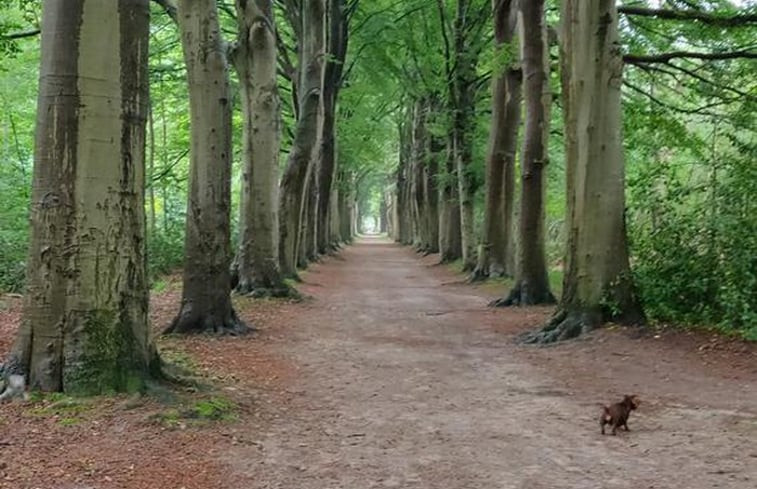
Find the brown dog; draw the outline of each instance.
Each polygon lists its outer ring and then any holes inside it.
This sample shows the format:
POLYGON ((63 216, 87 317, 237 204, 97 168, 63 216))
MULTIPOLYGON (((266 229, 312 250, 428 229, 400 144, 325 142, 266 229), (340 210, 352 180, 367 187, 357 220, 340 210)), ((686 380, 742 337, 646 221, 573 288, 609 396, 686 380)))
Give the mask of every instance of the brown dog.
POLYGON ((623 426, 627 432, 629 429, 627 423, 630 412, 638 408, 640 401, 637 395, 625 395, 623 400, 610 406, 603 406, 603 411, 600 419, 601 433, 605 435, 605 425, 608 424, 612 426, 612 435, 616 435, 618 427, 623 426))

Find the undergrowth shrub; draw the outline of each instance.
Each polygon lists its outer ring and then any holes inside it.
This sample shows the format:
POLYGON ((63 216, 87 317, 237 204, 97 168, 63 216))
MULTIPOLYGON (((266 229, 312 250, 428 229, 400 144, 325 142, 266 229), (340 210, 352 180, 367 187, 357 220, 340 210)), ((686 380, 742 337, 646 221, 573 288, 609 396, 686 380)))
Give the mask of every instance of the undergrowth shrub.
POLYGON ((631 220, 629 218, 634 273, 647 314, 653 320, 713 326, 757 341, 757 182, 756 147, 741 147, 738 157, 725 158, 696 167, 677 165, 658 161, 644 167, 630 183, 631 220))

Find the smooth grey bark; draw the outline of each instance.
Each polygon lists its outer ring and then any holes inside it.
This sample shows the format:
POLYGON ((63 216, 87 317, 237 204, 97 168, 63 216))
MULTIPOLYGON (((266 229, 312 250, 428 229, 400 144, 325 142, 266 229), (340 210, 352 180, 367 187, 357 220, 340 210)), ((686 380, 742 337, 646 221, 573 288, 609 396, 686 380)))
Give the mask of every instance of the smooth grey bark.
POLYGON ((231 303, 229 266, 231 261, 230 249, 231 161, 231 106, 226 50, 219 24, 215 0, 179 0, 177 16, 187 74, 190 104, 190 163, 184 258, 182 299, 180 311, 164 332, 184 334, 210 332, 220 334, 243 334, 248 328, 237 316, 231 303))
POLYGON ((494 15, 494 39, 496 58, 500 59, 507 56, 511 59, 492 80, 492 120, 489 136, 489 145, 486 164, 486 187, 483 230, 477 265, 470 278, 476 280, 492 277, 510 276, 514 274, 514 189, 516 151, 520 121, 522 73, 517 61, 517 46, 515 35, 519 0, 492 0, 494 15))
POLYGON ((297 262, 303 237, 301 232, 310 175, 314 171, 313 164, 316 157, 319 144, 319 135, 322 129, 322 99, 325 27, 325 0, 303 0, 301 20, 301 55, 297 90, 299 111, 294 141, 280 185, 280 267, 283 275, 289 277, 297 277, 297 262))
POLYGON ((318 197, 317 220, 317 244, 319 253, 324 254, 334 249, 339 241, 332 230, 330 215, 332 211, 335 191, 336 159, 336 111, 339 92, 341 87, 344 64, 348 48, 349 34, 349 21, 346 0, 328 0, 329 5, 328 10, 328 57, 325 64, 323 94, 323 125, 321 145, 317 173, 318 197))
POLYGON ((42 44, 31 212, 31 233, 23 317, 11 356, 28 376, 31 389, 89 394, 141 390, 146 378, 158 372, 159 360, 151 340, 147 320, 148 298, 145 251, 145 128, 148 109, 148 62, 149 0, 123 0, 108 2, 46 0, 43 6, 42 44))
POLYGON ((278 90, 276 28, 272 0, 237 1, 238 38, 232 56, 240 83, 244 126, 243 135, 243 173, 240 212, 240 241, 237 256, 237 292, 257 296, 288 296, 295 293, 285 282, 279 266, 279 194, 278 181, 281 128, 281 111, 278 90))
POLYGON ((643 311, 636 296, 630 271, 624 212, 624 163, 621 128, 621 92, 623 61, 619 46, 617 9, 614 0, 565 0, 562 5, 561 17, 562 31, 560 50, 563 95, 567 184, 568 237, 563 295, 557 312, 545 327, 525 337, 527 342, 550 342, 572 338, 597 327, 607 320, 625 324, 638 324, 644 321, 643 311))
POLYGON ((549 160, 548 150, 551 95, 549 84, 549 56, 547 40, 547 30, 543 0, 533 0, 520 3, 523 22, 523 68, 525 84, 525 96, 526 114, 524 144, 521 167, 521 187, 518 260, 515 284, 507 297, 495 304, 503 306, 519 305, 550 304, 556 302, 549 285, 545 246, 544 216, 546 181, 546 171, 549 160))

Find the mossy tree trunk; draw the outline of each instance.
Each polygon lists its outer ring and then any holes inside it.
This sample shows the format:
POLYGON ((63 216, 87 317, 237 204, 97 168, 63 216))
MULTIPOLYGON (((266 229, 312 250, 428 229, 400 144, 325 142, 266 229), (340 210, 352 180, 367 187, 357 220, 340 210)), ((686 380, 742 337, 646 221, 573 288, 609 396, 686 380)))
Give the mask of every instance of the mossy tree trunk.
POLYGON ((145 129, 148 107, 148 62, 149 0, 123 0, 107 2, 47 0, 43 6, 42 45, 31 213, 31 236, 23 319, 12 354, 28 375, 28 385, 35 389, 89 394, 139 390, 159 361, 150 339, 147 316, 148 300, 145 253, 145 129))
POLYGON ((549 286, 544 237, 544 213, 546 170, 549 159, 548 147, 551 94, 549 83, 549 58, 544 0, 534 0, 521 3, 523 26, 523 65, 525 84, 525 96, 526 114, 524 144, 521 167, 521 188, 518 259, 515 285, 507 297, 495 304, 503 306, 518 305, 550 304, 556 302, 549 286))
POLYGON ((514 272, 515 232, 514 222, 514 184, 516 149, 520 124, 522 75, 518 60, 518 48, 515 36, 518 0, 493 0, 495 57, 506 62, 492 82, 492 122, 489 135, 489 145, 486 163, 486 186, 483 230, 477 265, 470 279, 477 280, 490 277, 512 276, 514 272))
POLYGON ((281 122, 281 112, 277 81, 277 58, 276 29, 272 0, 256 0, 236 3, 238 30, 238 37, 232 56, 240 83, 243 119, 243 173, 240 210, 240 240, 237 255, 237 269, 238 277, 236 289, 239 293, 257 296, 288 296, 294 291, 285 284, 279 265, 279 195, 278 182, 281 122))
POLYGON ((287 277, 297 277, 297 263, 303 238, 301 230, 305 212, 308 186, 318 152, 322 127, 322 94, 324 70, 325 22, 325 0, 303 0, 299 10, 300 15, 290 20, 295 24, 295 30, 301 32, 298 41, 300 45, 299 78, 297 85, 297 93, 299 110, 294 140, 280 185, 280 253, 279 257, 281 272, 287 277))
POLYGON ((180 311, 166 330, 165 333, 200 333, 237 334, 245 332, 247 328, 234 312, 230 295, 230 193, 231 171, 231 107, 225 44, 222 38, 215 1, 211 0, 179 0, 177 17, 187 71, 190 105, 190 164, 185 243, 182 300, 180 311))
POLYGON ((630 272, 624 213, 624 162, 621 131, 621 91, 623 61, 618 36, 618 14, 614 0, 564 0, 561 13, 562 33, 560 50, 562 70, 567 185, 568 237, 563 295, 557 313, 543 329, 529 335, 526 340, 532 342, 548 342, 572 338, 609 321, 625 324, 638 324, 644 321, 643 312, 635 294, 630 272))

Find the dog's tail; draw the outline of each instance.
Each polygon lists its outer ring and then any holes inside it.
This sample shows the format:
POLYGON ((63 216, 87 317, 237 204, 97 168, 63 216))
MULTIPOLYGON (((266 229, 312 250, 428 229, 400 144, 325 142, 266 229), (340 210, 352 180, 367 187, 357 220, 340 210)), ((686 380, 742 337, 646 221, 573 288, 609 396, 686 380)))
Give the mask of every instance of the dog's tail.
POLYGON ((602 406, 603 410, 602 417, 601 416, 602 421, 609 422, 611 421, 612 417, 610 413, 610 411, 609 406, 605 405, 602 406))

